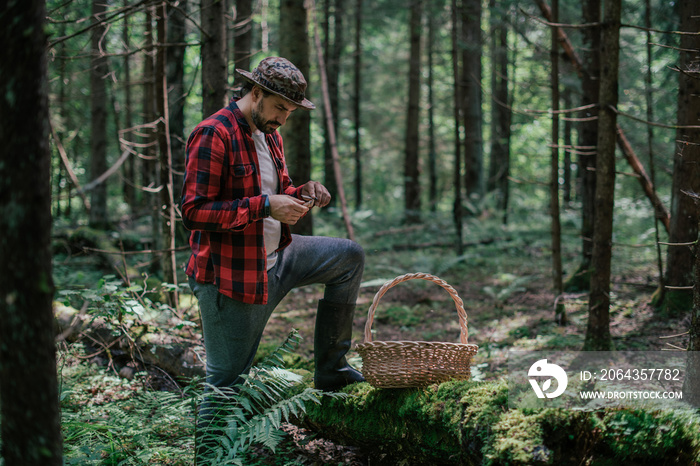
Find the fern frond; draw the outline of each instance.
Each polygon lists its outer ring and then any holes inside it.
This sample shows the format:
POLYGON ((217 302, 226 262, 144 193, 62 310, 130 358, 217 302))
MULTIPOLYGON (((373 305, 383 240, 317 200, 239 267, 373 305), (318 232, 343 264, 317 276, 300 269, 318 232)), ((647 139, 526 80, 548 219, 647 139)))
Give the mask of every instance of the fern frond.
POLYGON ((285 340, 278 348, 265 358, 258 364, 258 368, 273 367, 282 367, 285 365, 283 357, 284 353, 292 353, 299 345, 302 338, 296 329, 292 329, 292 330, 285 340))
POLYGON ((224 454, 224 464, 232 464, 254 444, 260 444, 274 452, 286 434, 281 429, 282 422, 289 422, 292 417, 297 417, 306 411, 307 403, 320 404, 323 396, 342 397, 348 396, 340 393, 328 393, 307 387, 302 390, 303 377, 284 368, 283 355, 292 351, 297 347, 300 339, 297 331, 293 330, 280 347, 252 369, 248 375, 242 375, 243 383, 237 386, 234 390, 212 387, 211 391, 226 401, 226 413, 221 419, 220 425, 225 425, 225 435, 220 444, 224 454))

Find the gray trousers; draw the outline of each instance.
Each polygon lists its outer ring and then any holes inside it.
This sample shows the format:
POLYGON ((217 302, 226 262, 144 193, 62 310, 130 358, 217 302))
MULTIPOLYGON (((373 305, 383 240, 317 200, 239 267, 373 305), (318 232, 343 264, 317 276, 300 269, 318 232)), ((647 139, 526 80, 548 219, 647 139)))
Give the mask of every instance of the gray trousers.
POLYGON ((293 288, 313 284, 325 284, 324 300, 340 304, 355 304, 364 268, 364 251, 357 243, 345 239, 294 235, 291 244, 280 252, 275 266, 268 271, 268 304, 263 305, 247 304, 233 299, 219 293, 215 285, 198 283, 190 277, 189 284, 199 303, 207 359, 206 368, 208 384, 218 387, 230 387, 241 382, 240 375, 249 371, 268 319, 278 304, 293 288))

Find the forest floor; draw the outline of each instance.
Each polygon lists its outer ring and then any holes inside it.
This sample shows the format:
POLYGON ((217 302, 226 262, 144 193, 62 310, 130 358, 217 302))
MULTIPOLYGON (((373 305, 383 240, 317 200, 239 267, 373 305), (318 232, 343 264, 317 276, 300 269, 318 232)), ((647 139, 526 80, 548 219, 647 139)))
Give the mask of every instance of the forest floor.
MULTIPOLYGON (((469 342, 480 346, 473 363, 472 377, 478 380, 496 380, 504 376, 509 350, 581 350, 587 328, 588 296, 583 292, 568 292, 556 298, 552 290, 550 243, 547 218, 541 213, 531 212, 521 221, 504 226, 492 218, 481 217, 468 220, 464 253, 458 256, 447 232, 453 230, 448 220, 435 218, 421 226, 377 230, 369 226, 359 227, 358 241, 365 249, 367 256, 364 283, 359 296, 353 335, 355 344, 362 342, 369 306, 382 283, 407 273, 421 272, 434 274, 453 286, 463 300, 469 323, 469 342), (555 323, 555 300, 566 308, 567 325, 555 323)), ((75 426, 108 423, 113 415, 100 410, 111 401, 128 399, 148 388, 155 378, 166 378, 156 372, 140 375, 129 381, 115 377, 115 369, 88 363, 89 358, 71 345, 61 348, 59 374, 66 394, 64 413, 68 464, 187 464, 192 447, 192 426, 173 421, 163 432, 151 434, 165 438, 157 456, 122 455, 128 462, 107 461, 121 433, 95 430, 89 436, 75 426), (99 436, 103 451, 91 452, 86 443, 99 436), (90 411, 90 420, 79 419, 90 411)), ((662 316, 649 304, 657 284, 656 251, 653 245, 653 224, 632 208, 616 219, 610 318, 610 329, 615 349, 652 351, 685 348, 690 315, 662 316)), ((372 325, 375 340, 416 340, 458 342, 460 330, 453 300, 440 286, 421 280, 413 280, 397 284, 382 297, 372 325)), ((350 446, 338 445, 311 432, 286 424, 287 438, 275 452, 256 446, 248 464, 310 465, 333 464, 359 465, 368 464, 363 452, 350 446)), ((296 353, 301 361, 312 361, 315 306, 323 291, 320 286, 310 286, 291 291, 272 316, 265 331, 260 353, 269 353, 282 343, 294 327, 302 338, 296 353)), ((58 289, 94 285, 96 274, 110 272, 90 269, 90 259, 80 255, 57 254, 55 266, 58 289)), ((576 218, 564 216, 563 261, 567 277, 579 266, 580 240, 576 232, 576 218)), ((196 301, 183 290, 179 313, 187 324, 179 327, 193 341, 201 340, 196 301)), ((320 221, 317 234, 344 236, 335 220, 320 221)), ((349 354, 350 363, 360 366, 361 360, 353 348, 349 354)), ((146 445, 131 439, 125 448, 144 449, 146 445)))

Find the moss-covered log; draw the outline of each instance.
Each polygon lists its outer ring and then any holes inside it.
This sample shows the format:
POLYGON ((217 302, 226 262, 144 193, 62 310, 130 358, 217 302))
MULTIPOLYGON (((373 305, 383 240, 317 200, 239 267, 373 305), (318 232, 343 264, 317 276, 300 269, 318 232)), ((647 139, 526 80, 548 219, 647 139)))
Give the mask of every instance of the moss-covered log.
POLYGON ((123 253, 120 249, 115 246, 114 241, 109 232, 84 226, 73 229, 65 228, 53 232, 53 249, 55 253, 74 252, 78 252, 82 253, 87 252, 94 254, 99 258, 101 266, 110 271, 116 270, 122 275, 126 274, 129 278, 137 278, 141 275, 137 270, 125 263, 123 253))
POLYGON ((59 303, 54 303, 55 326, 59 341, 75 342, 82 341, 90 353, 99 358, 104 359, 119 371, 120 376, 131 378, 133 371, 120 371, 129 364, 157 366, 176 380, 186 381, 194 377, 205 377, 204 363, 197 353, 204 352, 201 343, 177 336, 174 332, 144 325, 130 328, 127 336, 126 327, 116 328, 102 317, 91 316, 59 303))
POLYGON ((351 396, 340 400, 325 399, 322 405, 310 407, 307 415, 302 421, 305 427, 321 432, 324 437, 363 448, 370 452, 372 464, 491 465, 562 464, 658 465, 669 464, 696 464, 700 457, 700 417, 689 413, 673 412, 651 412, 629 409, 609 409, 597 411, 549 410, 529 412, 507 408, 507 385, 503 382, 468 382, 448 382, 424 389, 378 390, 365 383, 349 387, 347 391, 351 396))

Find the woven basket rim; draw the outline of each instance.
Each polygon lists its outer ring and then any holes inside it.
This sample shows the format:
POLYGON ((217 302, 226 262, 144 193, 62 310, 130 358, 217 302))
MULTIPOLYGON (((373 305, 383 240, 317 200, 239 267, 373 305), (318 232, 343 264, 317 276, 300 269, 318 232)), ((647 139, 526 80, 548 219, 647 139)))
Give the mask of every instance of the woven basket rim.
POLYGON ((409 280, 418 279, 430 281, 442 287, 450 296, 453 300, 458 315, 460 330, 460 344, 468 344, 468 320, 462 299, 458 295, 455 289, 445 281, 434 275, 423 273, 410 273, 399 276, 392 280, 386 282, 379 290, 376 294, 368 311, 368 317, 365 325, 364 338, 364 344, 373 342, 371 331, 374 320, 375 312, 382 297, 389 289, 401 283, 409 280))
POLYGON ((389 341, 377 341, 365 342, 357 344, 356 347, 358 349, 366 347, 377 346, 395 345, 412 346, 446 345, 469 348, 478 348, 478 345, 470 343, 448 342, 438 341, 408 340, 393 340, 389 341))

